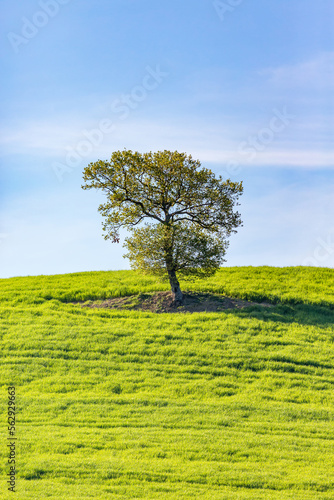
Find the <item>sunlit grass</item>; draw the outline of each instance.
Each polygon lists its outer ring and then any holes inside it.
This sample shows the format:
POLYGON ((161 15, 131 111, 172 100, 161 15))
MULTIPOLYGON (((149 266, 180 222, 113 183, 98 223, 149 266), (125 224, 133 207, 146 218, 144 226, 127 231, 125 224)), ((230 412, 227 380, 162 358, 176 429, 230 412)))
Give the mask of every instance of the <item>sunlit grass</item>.
MULTIPOLYGON (((15 385, 17 394, 18 479, 17 499, 134 499, 138 498, 164 499, 285 500, 332 499, 334 495, 333 465, 334 411, 334 349, 333 270, 305 268, 226 268, 209 280, 183 284, 185 288, 224 293, 237 297, 277 303, 273 308, 255 307, 216 313, 164 314, 83 308, 69 301, 90 300, 169 288, 130 271, 71 274, 73 275, 18 278, 0 281, 1 347, 1 412, 5 442, 7 385, 15 385)), ((7 473, 7 450, 5 444, 0 449, 2 477, 7 473)), ((1 498, 13 498, 4 478, 1 483, 1 498)))

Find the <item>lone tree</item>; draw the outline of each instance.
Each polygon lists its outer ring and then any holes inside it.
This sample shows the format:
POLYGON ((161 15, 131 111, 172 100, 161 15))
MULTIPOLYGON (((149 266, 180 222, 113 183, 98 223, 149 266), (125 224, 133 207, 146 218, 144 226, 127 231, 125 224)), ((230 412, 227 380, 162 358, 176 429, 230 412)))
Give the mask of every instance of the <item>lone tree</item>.
POLYGON ((107 201, 99 206, 99 211, 105 219, 103 229, 106 233, 105 238, 119 243, 119 229, 125 227, 133 235, 125 239, 126 255, 130 260, 132 268, 169 278, 174 305, 181 305, 184 298, 176 275, 205 276, 213 274, 222 264, 228 243, 227 239, 242 222, 238 212, 234 211, 238 198, 243 192, 242 182, 223 181, 220 175, 217 179, 211 170, 201 167, 200 162, 183 153, 167 151, 150 152, 143 154, 129 150, 113 152, 110 161, 96 161, 84 169, 84 189, 98 188, 107 195, 107 201), (137 227, 142 221, 146 223, 137 227))

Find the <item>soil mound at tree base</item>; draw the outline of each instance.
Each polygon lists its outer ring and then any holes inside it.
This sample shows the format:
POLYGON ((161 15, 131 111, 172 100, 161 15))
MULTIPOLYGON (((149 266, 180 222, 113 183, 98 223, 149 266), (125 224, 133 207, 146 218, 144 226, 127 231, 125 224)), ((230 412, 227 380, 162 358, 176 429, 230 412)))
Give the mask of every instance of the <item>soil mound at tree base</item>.
POLYGON ((166 291, 164 292, 158 292, 151 294, 143 294, 108 299, 101 301, 90 301, 82 304, 83 307, 116 309, 139 310, 157 313, 182 313, 205 312, 216 312, 223 311, 227 309, 240 309, 253 306, 272 307, 272 305, 267 303, 257 303, 216 294, 189 292, 184 293, 184 304, 180 306, 174 306, 171 292, 166 291))

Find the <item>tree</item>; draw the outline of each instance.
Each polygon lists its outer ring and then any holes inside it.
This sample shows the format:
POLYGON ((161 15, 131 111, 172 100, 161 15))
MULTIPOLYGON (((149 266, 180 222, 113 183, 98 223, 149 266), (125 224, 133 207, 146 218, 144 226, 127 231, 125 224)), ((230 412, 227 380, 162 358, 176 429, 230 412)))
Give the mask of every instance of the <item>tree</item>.
POLYGON ((175 305, 182 304, 184 298, 176 275, 209 275, 214 273, 222 263, 228 242, 227 238, 242 224, 239 213, 233 209, 238 203, 238 198, 243 192, 242 182, 234 182, 217 178, 211 170, 202 167, 199 161, 183 153, 167 151, 150 152, 143 154, 129 150, 113 152, 110 161, 98 161, 90 164, 84 170, 83 178, 85 182, 83 189, 97 188, 107 195, 107 201, 99 206, 99 211, 105 219, 103 229, 106 233, 105 238, 118 243, 120 239, 119 232, 122 227, 128 229, 132 235, 124 241, 132 267, 155 274, 168 277, 175 305))

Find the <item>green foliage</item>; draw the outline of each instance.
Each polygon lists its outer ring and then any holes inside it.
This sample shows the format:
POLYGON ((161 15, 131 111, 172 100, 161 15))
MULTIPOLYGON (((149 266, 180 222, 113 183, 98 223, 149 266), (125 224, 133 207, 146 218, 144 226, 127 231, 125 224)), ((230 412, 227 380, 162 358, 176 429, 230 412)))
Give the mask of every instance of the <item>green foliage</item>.
POLYGON ((146 224, 143 228, 138 228, 134 231, 132 236, 125 239, 125 246, 129 252, 123 256, 129 258, 132 268, 156 275, 166 278, 165 250, 166 246, 172 248, 172 258, 175 271, 181 276, 197 276, 201 277, 213 275, 219 268, 222 263, 227 244, 222 235, 218 237, 211 235, 206 231, 199 227, 190 227, 189 224, 181 223, 176 223, 170 230, 162 224, 154 225, 146 224))
MULTIPOLYGON (((2 422, 6 422, 7 386, 15 384, 17 397, 18 476, 18 498, 22 500, 69 499, 158 499, 184 500, 201 498, 217 500, 329 500, 333 499, 334 381, 334 273, 333 269, 246 267, 221 269, 214 276, 192 284, 184 281, 185 287, 232 294, 236 297, 270 301, 278 304, 270 308, 261 307, 217 313, 163 314, 83 308, 68 301, 155 291, 157 284, 153 278, 131 271, 85 273, 0 280, 0 378, 2 389, 0 404, 2 422)), ((7 447, 1 446, 1 498, 10 499, 13 495, 6 495, 7 447)))
POLYGON ((108 201, 100 206, 99 210, 106 219, 104 229, 107 233, 106 237, 118 242, 120 227, 130 228, 147 218, 159 223, 174 223, 185 221, 196 224, 205 229, 216 232, 223 226, 228 235, 241 223, 239 214, 232 210, 243 190, 242 183, 232 182, 230 180, 222 181, 221 176, 217 180, 211 170, 201 167, 200 162, 183 153, 166 151, 151 152, 143 154, 129 150, 113 152, 110 161, 99 161, 92 163, 84 169, 84 182, 83 189, 99 188, 107 195, 108 201))

